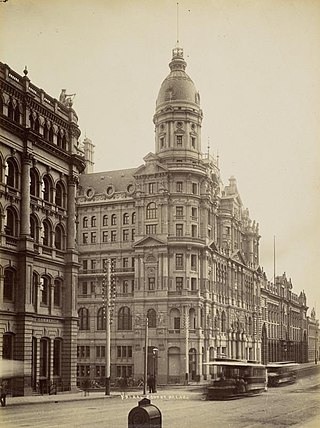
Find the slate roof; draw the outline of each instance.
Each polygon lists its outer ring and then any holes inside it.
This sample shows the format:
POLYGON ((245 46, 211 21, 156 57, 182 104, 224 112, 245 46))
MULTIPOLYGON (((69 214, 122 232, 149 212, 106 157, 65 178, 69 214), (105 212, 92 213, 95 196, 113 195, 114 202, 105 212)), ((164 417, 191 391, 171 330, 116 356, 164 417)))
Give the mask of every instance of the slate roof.
POLYGON ((128 184, 133 183, 134 179, 133 175, 137 168, 129 168, 131 169, 126 169, 110 171, 106 171, 94 173, 86 174, 81 174, 79 178, 79 190, 81 195, 86 188, 90 187, 94 188, 96 194, 105 192, 108 186, 114 186, 115 192, 122 191, 126 191, 128 184))

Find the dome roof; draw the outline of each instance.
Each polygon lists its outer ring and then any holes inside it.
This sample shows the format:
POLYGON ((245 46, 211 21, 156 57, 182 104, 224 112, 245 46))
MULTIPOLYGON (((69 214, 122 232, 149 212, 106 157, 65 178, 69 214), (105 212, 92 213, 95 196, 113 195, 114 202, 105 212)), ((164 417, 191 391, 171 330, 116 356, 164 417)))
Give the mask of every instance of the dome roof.
POLYGON ((191 78, 186 74, 185 69, 187 65, 183 58, 183 48, 175 48, 173 51, 173 55, 172 60, 169 65, 171 72, 162 83, 155 106, 159 107, 163 103, 170 103, 179 101, 200 104, 200 96, 191 78))

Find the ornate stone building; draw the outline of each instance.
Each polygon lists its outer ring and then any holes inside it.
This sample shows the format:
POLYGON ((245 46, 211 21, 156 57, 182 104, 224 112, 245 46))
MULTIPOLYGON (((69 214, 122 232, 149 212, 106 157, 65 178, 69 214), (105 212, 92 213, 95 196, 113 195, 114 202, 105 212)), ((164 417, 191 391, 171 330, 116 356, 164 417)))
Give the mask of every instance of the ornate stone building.
POLYGON ((77 142, 80 133, 77 123, 77 116, 69 101, 59 102, 31 83, 25 69, 23 77, 4 64, 0 63, 0 252, 0 343, 3 359, 15 359, 23 361, 24 375, 16 379, 11 386, 13 393, 17 395, 29 393, 39 387, 45 392, 53 380, 61 388, 68 390, 76 385, 76 348, 77 330, 76 288, 78 269, 78 257, 75 247, 75 198, 78 175, 84 168, 85 164, 77 142))
POLYGON ((293 361, 301 363, 308 361, 308 330, 306 296, 303 291, 298 295, 292 291, 293 286, 291 280, 287 278, 285 273, 281 276, 276 276, 274 284, 268 281, 265 274, 262 274, 261 287, 261 322, 262 328, 261 332, 262 344, 262 362, 265 363, 277 361, 293 361))
POLYGON ((170 73, 163 82, 158 95, 154 117, 155 131, 155 152, 144 157, 144 164, 134 169, 81 175, 78 202, 78 238, 82 268, 79 278, 78 301, 79 316, 78 371, 79 382, 83 377, 103 378, 105 362, 105 327, 103 313, 103 284, 105 277, 103 270, 105 260, 111 259, 113 263, 116 292, 114 303, 111 342, 112 377, 129 376, 140 377, 143 373, 144 328, 147 316, 149 323, 149 368, 156 373, 159 382, 183 382, 187 376, 191 381, 208 377, 206 362, 219 355, 256 360, 261 358, 259 311, 260 300, 259 237, 258 225, 250 219, 248 210, 243 207, 234 177, 225 187, 221 181, 217 159, 201 152, 201 127, 203 115, 200 105, 200 96, 194 84, 185 71, 186 65, 181 48, 175 48, 170 66, 170 73))

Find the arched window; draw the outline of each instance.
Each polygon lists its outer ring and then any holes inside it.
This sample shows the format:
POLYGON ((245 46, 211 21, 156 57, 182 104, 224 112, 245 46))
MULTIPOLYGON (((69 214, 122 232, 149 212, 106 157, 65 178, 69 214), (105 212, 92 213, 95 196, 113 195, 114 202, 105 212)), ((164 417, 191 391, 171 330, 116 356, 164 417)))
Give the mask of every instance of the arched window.
POLYGON ((37 134, 38 133, 40 132, 40 121, 38 116, 37 116, 34 121, 34 130, 37 134))
POLYGON ((60 279, 55 279, 54 282, 54 306, 59 307, 61 306, 61 304, 62 298, 61 300, 62 294, 62 280, 60 279))
POLYGON ((123 216, 123 224, 125 225, 129 224, 129 215, 128 213, 124 213, 123 216))
POLYGON ((8 207, 6 211, 6 215, 5 234, 7 235, 15 237, 18 236, 18 229, 17 216, 16 212, 12 207, 8 207))
POLYGON ((221 315, 221 332, 226 332, 226 315, 224 311, 223 311, 221 315))
POLYGON ((49 131, 47 123, 45 123, 43 127, 43 138, 46 140, 48 140, 49 136, 49 131))
POLYGON ((58 224, 55 229, 55 248, 59 250, 63 250, 64 248, 64 234, 63 227, 59 224, 58 224))
POLYGON ((91 227, 96 227, 96 216, 92 216, 91 219, 91 227))
POLYGON ((135 224, 136 220, 136 214, 134 211, 132 214, 132 224, 135 224))
POLYGON ((195 310, 194 308, 190 308, 189 313, 189 326, 191 330, 195 330, 196 328, 196 315, 195 310))
POLYGON ((60 181, 58 181, 56 185, 55 204, 60 207, 65 207, 65 188, 62 182, 60 181))
POLYGON ((107 226, 108 224, 108 217, 109 216, 105 215, 103 217, 103 226, 107 226))
POLYGON ((83 217, 83 228, 87 228, 88 226, 88 218, 87 217, 83 217))
POLYGON ((52 124, 49 129, 49 142, 53 143, 54 135, 53 128, 52 124))
POLYGON ((114 214, 112 214, 111 219, 111 225, 116 225, 117 221, 116 215, 114 214))
POLYGON ((170 310, 170 328, 176 330, 180 330, 180 311, 176 308, 174 308, 170 310))
POLYGON ((33 215, 31 215, 30 218, 30 233, 31 237, 35 240, 33 241, 37 243, 39 242, 39 231, 38 222, 37 218, 33 215))
POLYGON ((89 312, 87 308, 80 308, 78 312, 79 320, 79 330, 89 330, 89 312))
POLYGON ((51 178, 47 175, 46 174, 43 178, 43 199, 47 202, 52 202, 52 183, 51 178))
POLYGON ((11 98, 8 104, 8 118, 12 120, 14 119, 14 108, 11 98))
POLYGON ((106 323, 105 312, 103 307, 100 307, 97 313, 97 330, 105 330, 106 328, 106 323))
POLYGON ((253 334, 253 328, 252 319, 250 316, 248 319, 248 334, 251 335, 253 334))
POLYGON ((40 281, 40 288, 41 296, 40 301, 42 305, 49 306, 50 298, 50 280, 48 277, 44 276, 43 276, 40 281))
POLYGON ((32 277, 32 281, 31 298, 31 303, 35 306, 37 305, 38 293, 39 275, 35 272, 33 272, 32 277))
POLYGON ((35 168, 31 168, 30 173, 30 192, 31 196, 39 197, 39 176, 35 168))
POLYGON ((51 246, 52 244, 52 232, 51 225, 48 220, 44 220, 43 223, 43 245, 46 246, 51 246))
POLYGON ((12 158, 8 158, 7 163, 7 167, 6 184, 11 187, 17 189, 18 189, 18 168, 16 163, 14 159, 12 158))
POLYGON ((58 130, 57 135, 57 146, 60 147, 62 146, 62 139, 61 135, 60 130, 58 130))
POLYGON ((157 217, 157 207, 155 203, 153 202, 152 202, 148 204, 146 208, 146 218, 149 219, 156 219, 157 217))
POLYGON ((131 330, 132 328, 132 320, 130 310, 128 307, 122 307, 119 309, 118 316, 118 330, 131 330))
POLYGON ((148 327, 151 328, 156 328, 156 311, 153 309, 149 309, 147 312, 148 323, 148 327))
POLYGON ((14 292, 15 284, 16 272, 12 269, 7 267, 4 271, 4 282, 3 295, 3 299, 6 301, 13 301, 14 299, 14 292))
POLYGON ((61 145, 63 150, 66 150, 67 146, 67 144, 66 135, 64 134, 62 138, 62 143, 61 145))
POLYGON ((14 110, 14 121, 19 124, 20 124, 20 109, 18 104, 17 104, 14 110))

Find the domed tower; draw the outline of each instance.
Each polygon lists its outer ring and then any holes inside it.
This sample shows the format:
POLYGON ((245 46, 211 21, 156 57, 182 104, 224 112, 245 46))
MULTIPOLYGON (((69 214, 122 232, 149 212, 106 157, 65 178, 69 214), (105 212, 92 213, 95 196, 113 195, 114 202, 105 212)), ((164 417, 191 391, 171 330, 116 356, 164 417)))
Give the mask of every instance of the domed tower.
POLYGON ((176 46, 173 50, 172 60, 169 65, 171 71, 162 84, 158 96, 156 103, 156 111, 153 119, 155 126, 155 153, 163 159, 177 160, 182 157, 183 161, 197 159, 201 151, 201 135, 202 111, 200 107, 200 96, 193 82, 185 71, 187 65, 183 57, 183 49, 176 46))

